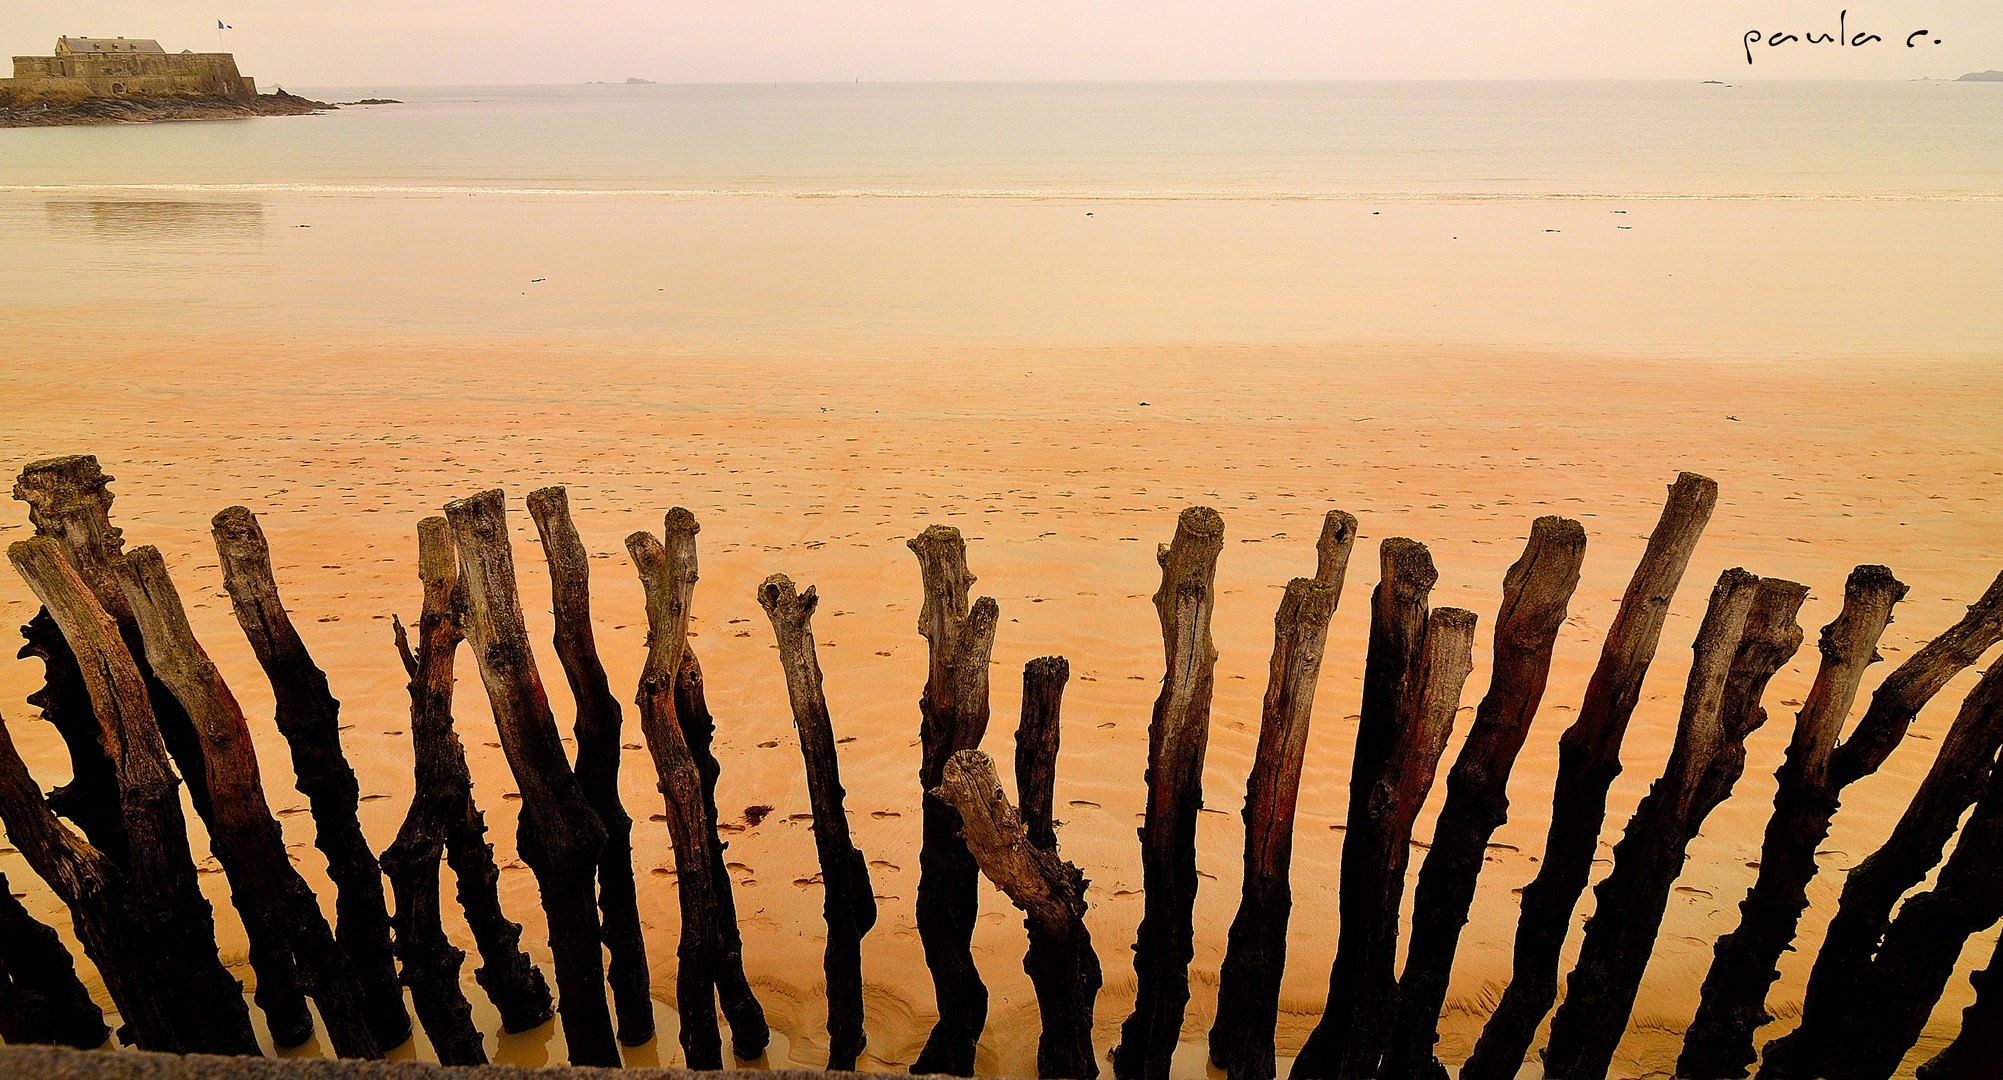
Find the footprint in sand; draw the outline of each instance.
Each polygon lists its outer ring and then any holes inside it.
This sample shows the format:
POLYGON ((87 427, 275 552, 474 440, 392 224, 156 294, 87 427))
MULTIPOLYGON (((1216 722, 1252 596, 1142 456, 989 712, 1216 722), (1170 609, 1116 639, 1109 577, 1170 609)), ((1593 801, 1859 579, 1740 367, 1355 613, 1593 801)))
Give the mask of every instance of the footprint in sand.
POLYGON ((1092 809, 1101 809, 1100 804, 1085 800, 1071 800, 1069 804, 1073 807, 1092 809))
POLYGON ((900 872, 902 868, 897 865, 884 860, 871 860, 868 864, 869 868, 894 872, 900 872))
POLYGON ((877 819, 883 819, 898 818, 902 816, 899 812, 882 810, 871 812, 870 817, 877 819))

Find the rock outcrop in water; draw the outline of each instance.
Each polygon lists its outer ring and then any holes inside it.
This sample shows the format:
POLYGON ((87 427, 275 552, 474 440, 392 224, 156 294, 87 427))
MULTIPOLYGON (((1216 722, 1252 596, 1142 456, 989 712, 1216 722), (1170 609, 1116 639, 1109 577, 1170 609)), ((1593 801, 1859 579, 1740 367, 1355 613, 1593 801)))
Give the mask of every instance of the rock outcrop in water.
POLYGON ((263 116, 307 115, 339 107, 280 91, 270 94, 235 96, 174 94, 157 96, 93 97, 67 101, 42 100, 18 103, 0 98, 0 128, 138 123, 178 120, 230 119, 263 116))

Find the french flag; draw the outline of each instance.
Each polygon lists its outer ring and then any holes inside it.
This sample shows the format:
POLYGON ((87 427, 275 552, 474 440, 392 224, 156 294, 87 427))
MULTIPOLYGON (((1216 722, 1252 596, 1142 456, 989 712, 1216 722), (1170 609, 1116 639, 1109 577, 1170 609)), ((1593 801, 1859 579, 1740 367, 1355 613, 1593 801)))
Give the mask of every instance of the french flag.
POLYGON ((233 27, 219 20, 218 21, 218 29, 221 30, 232 29, 233 27))

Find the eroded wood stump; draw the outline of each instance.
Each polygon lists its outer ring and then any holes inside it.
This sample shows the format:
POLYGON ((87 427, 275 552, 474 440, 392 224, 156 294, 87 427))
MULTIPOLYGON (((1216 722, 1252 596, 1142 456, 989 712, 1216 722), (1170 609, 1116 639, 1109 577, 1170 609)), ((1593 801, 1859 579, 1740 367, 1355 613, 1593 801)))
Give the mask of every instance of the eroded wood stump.
POLYGON ((41 710, 42 718, 55 727, 67 746, 72 768, 72 781, 48 792, 50 808, 76 825, 92 845, 118 865, 124 865, 128 856, 118 801, 116 773, 99 742, 98 724, 74 657, 55 622, 44 607, 20 630, 25 641, 16 658, 37 658, 44 662, 44 686, 27 697, 27 703, 41 710))
POLYGON ((9 1044, 48 1044, 90 1049, 103 1045, 110 1032, 102 1013, 76 974, 73 960, 56 931, 33 918, 12 893, 5 875, 0 873, 0 1039, 9 1044))
POLYGON ((1507 782, 1547 685, 1556 636, 1567 617, 1569 601, 1578 583, 1587 543, 1583 527, 1574 520, 1547 515, 1534 521, 1524 552, 1506 574, 1494 637, 1492 679, 1447 781, 1447 794, 1415 889, 1411 939, 1399 985, 1398 1011, 1379 1075, 1385 1080, 1445 1080, 1446 1070, 1432 1055, 1460 933, 1467 920, 1490 838, 1508 818, 1507 782))
POLYGON ((1341 511, 1328 511, 1318 548, 1318 573, 1315 579, 1297 578, 1288 584, 1275 617, 1275 643, 1263 705, 1259 741, 1248 782, 1242 816, 1246 830, 1243 885, 1220 973, 1217 1017, 1209 1033, 1209 1057, 1233 1080, 1269 1080, 1275 1074, 1274 1049, 1278 1002, 1291 906, 1290 867, 1300 775, 1329 624, 1337 607, 1357 529, 1356 518, 1341 511))
POLYGON ((606 833, 570 769, 527 638, 515 576, 502 491, 493 490, 446 504, 445 511, 457 553, 466 599, 463 628, 484 684, 504 751, 523 800, 517 835, 519 855, 536 875, 547 920, 558 985, 558 1009, 573 1064, 615 1066, 621 1063, 607 1006, 594 881, 606 833))
POLYGON ((1133 948, 1138 986, 1134 1009, 1122 1026, 1121 1039, 1111 1058, 1120 1080, 1166 1080, 1189 998, 1187 968, 1193 956, 1193 907, 1198 885, 1195 857, 1195 831, 1202 800, 1201 777, 1207 739, 1217 653, 1209 630, 1216 599, 1215 572, 1224 537, 1224 523, 1214 509, 1198 506, 1182 510, 1172 542, 1157 549, 1163 580, 1153 600, 1162 628, 1166 671, 1151 719, 1146 780, 1148 797, 1141 834, 1145 907, 1133 948))
POLYGON ((1559 956, 1579 897, 1586 887, 1604 820, 1607 790, 1620 771, 1620 747, 1656 650, 1669 606, 1717 500, 1716 482, 1686 471, 1671 485, 1665 506, 1611 625, 1576 719, 1561 737, 1551 825, 1538 875, 1523 891, 1515 940, 1511 981, 1460 1073, 1461 1080, 1511 1080, 1519 1071, 1537 1029, 1557 997, 1559 956))
POLYGON ((784 574, 773 574, 760 585, 756 598, 773 626, 805 766, 817 853, 822 872, 825 920, 828 930, 823 962, 827 983, 830 1054, 827 1069, 852 1070, 865 1044, 860 940, 874 926, 877 912, 865 857, 850 838, 836 751, 810 620, 819 600, 813 586, 801 594, 784 574))
POLYGON ((1100 1073, 1091 1042, 1093 1008, 1101 982, 1100 967, 1083 919, 1087 906, 1083 895, 1088 884, 1076 866, 1062 860, 1056 848, 1032 844, 1026 827, 1003 793, 991 758, 977 750, 964 750, 947 760, 937 797, 955 808, 962 820, 965 841, 984 872, 1025 914, 1030 943, 1024 964, 1036 990, 1042 1024, 1037 1056, 1038 1077, 1094 1080, 1100 1073))

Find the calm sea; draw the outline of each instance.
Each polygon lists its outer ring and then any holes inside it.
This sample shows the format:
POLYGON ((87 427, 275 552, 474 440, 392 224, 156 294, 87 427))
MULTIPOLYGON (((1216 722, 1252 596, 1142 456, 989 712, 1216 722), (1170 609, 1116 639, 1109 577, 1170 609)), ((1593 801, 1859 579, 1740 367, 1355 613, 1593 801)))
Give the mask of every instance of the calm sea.
POLYGON ((1677 197, 2003 199, 2003 84, 1920 82, 1749 83, 1544 82, 1145 84, 855 84, 293 88, 328 101, 394 96, 402 105, 348 108, 314 118, 0 131, 0 189, 124 186, 181 190, 634 192, 802 195, 1302 198, 1677 197))

